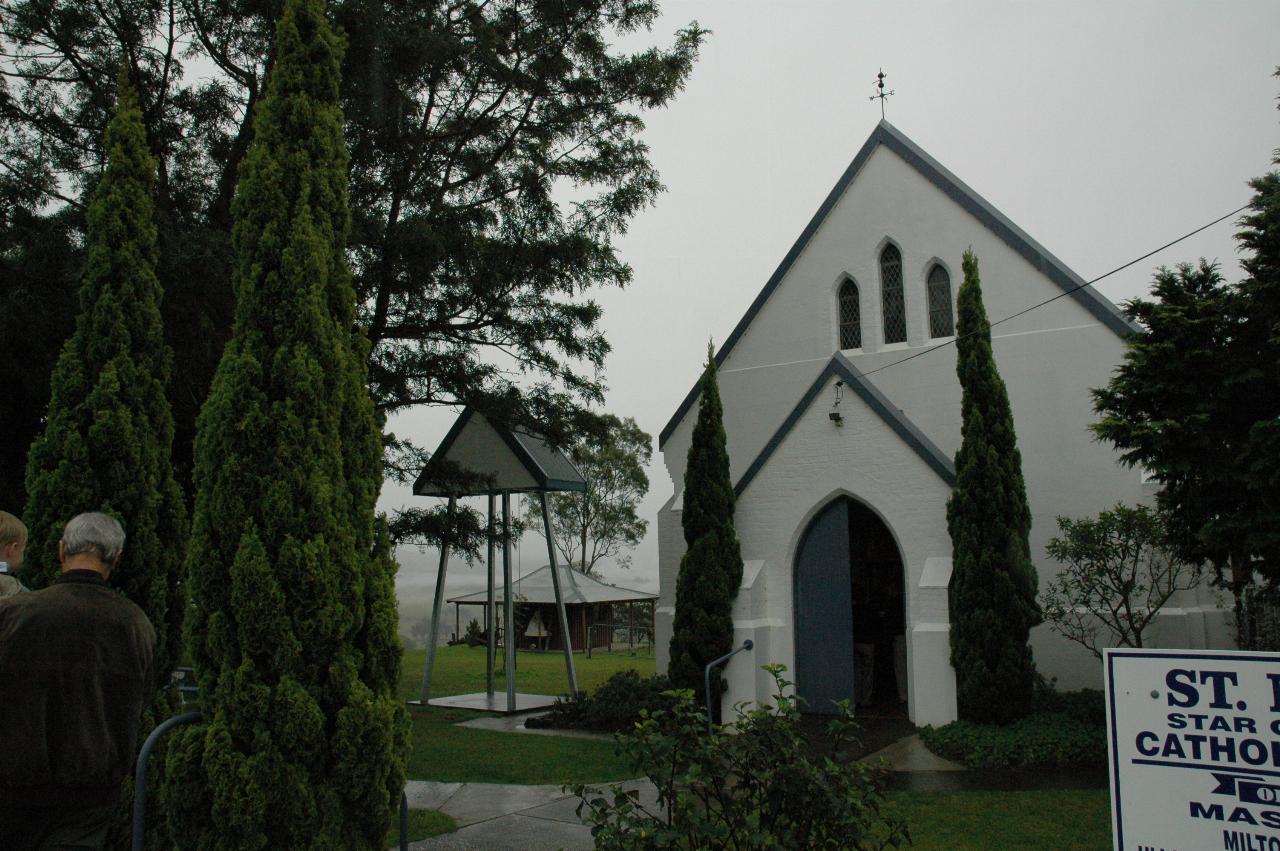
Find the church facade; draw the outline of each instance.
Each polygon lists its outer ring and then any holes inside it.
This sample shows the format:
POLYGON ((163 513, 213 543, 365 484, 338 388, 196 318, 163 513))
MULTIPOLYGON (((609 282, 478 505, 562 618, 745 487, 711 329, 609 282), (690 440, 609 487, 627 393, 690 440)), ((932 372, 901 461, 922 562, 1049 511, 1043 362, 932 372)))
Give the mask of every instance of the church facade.
MULTIPOLYGON (((734 605, 735 643, 751 638, 755 648, 736 656, 727 672, 726 706, 742 700, 769 700, 773 680, 759 666, 781 662, 810 711, 830 711, 833 701, 900 703, 916 724, 942 724, 956 718, 955 677, 949 661, 948 592, 952 553, 945 508, 956 478, 952 461, 960 442, 960 390, 955 371, 954 325, 961 256, 970 247, 979 258, 984 301, 993 324, 991 344, 1012 405, 1033 522, 1030 544, 1042 587, 1058 570, 1044 546, 1057 532, 1056 516, 1087 517, 1118 503, 1151 503, 1155 489, 1092 434, 1091 388, 1104 386, 1121 360, 1130 325, 1117 308, 897 129, 882 120, 716 355, 744 563, 743 584, 734 605)), ((680 514, 686 457, 698 408, 695 386, 660 434, 660 448, 675 491, 658 515, 661 596, 657 612, 658 668, 665 671, 683 540, 680 514)), ((1159 619, 1155 637, 1164 647, 1228 647, 1229 614, 1216 594, 1206 588, 1176 596, 1159 619)), ((1031 636, 1038 669, 1062 688, 1101 687, 1101 668, 1092 655, 1040 625, 1031 636)))

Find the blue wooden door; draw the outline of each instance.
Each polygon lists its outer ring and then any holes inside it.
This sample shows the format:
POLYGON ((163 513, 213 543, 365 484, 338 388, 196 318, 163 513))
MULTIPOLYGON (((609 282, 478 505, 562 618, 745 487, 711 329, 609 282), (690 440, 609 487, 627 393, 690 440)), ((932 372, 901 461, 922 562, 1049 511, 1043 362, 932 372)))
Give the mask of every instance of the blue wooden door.
POLYGON ((852 707, 854 695, 854 655, 848 501, 838 498, 819 514, 804 536, 795 562, 794 611, 796 661, 795 677, 797 694, 803 699, 802 711, 820 714, 836 714, 835 701, 848 699, 852 707))

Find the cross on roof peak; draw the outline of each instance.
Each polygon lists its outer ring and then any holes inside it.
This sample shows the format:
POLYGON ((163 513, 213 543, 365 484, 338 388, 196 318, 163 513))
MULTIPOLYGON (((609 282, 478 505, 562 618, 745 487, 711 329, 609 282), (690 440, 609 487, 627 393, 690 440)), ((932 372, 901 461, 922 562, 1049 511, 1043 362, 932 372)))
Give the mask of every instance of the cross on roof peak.
POLYGON ((869 100, 879 100, 882 113, 882 119, 885 119, 885 100, 896 93, 893 89, 885 93, 885 83, 886 75, 881 67, 877 75, 876 82, 878 93, 870 97, 869 100))

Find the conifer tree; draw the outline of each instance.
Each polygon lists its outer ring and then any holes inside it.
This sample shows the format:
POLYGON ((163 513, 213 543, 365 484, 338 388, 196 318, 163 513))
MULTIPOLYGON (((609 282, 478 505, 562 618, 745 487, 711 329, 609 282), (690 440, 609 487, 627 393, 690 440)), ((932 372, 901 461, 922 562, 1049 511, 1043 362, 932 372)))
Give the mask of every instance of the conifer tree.
MULTIPOLYGON (((687 458, 683 493, 682 526, 687 549, 679 568, 668 674, 678 688, 692 688, 701 700, 705 702, 704 666, 732 649, 733 631, 731 608, 740 586, 743 566, 734 524, 735 494, 732 486, 714 354, 709 344, 707 361, 701 381, 699 409, 687 458)), ((712 677, 713 706, 718 714, 722 680, 712 677)))
POLYGON ((381 479, 381 438, 366 384, 367 343, 356 328, 354 295, 343 253, 349 226, 346 157, 338 92, 342 38, 329 26, 324 0, 287 0, 277 27, 276 55, 233 207, 236 321, 198 424, 195 477, 197 491, 189 568, 192 602, 186 629, 201 693, 204 723, 183 730, 171 751, 168 808, 180 846, 205 849, 380 848, 403 785, 407 720, 393 693, 400 667, 390 546, 373 510, 381 479))
POLYGON ((956 675, 959 716, 967 721, 1005 723, 1027 714, 1031 708, 1035 670, 1028 639, 1030 629, 1042 620, 1036 600, 1037 579, 1030 557, 1029 534, 1031 521, 1009 399, 992 354, 989 323, 983 306, 977 256, 966 250, 963 259, 964 281, 958 295, 957 371, 962 391, 962 443, 955 460, 957 482, 947 507, 948 527, 953 545, 953 571, 949 593, 951 659, 956 675))
MULTIPOLYGON (((157 166, 149 153, 137 97, 125 73, 121 72, 116 113, 106 133, 107 164, 88 204, 85 258, 75 330, 65 344, 51 378, 51 399, 45 432, 32 444, 26 471, 28 544, 23 578, 33 589, 48 585, 59 575, 58 545, 66 520, 83 511, 104 511, 120 519, 127 535, 123 555, 109 582, 142 608, 156 630, 154 698, 144 710, 139 741, 176 709, 175 691, 166 686, 178 659, 184 602, 180 577, 187 539, 186 509, 170 463, 174 426, 165 391, 171 356, 163 341, 160 310, 161 290, 156 274, 157 246, 151 192, 157 166)), ((113 834, 117 845, 127 844, 128 787, 113 834)))

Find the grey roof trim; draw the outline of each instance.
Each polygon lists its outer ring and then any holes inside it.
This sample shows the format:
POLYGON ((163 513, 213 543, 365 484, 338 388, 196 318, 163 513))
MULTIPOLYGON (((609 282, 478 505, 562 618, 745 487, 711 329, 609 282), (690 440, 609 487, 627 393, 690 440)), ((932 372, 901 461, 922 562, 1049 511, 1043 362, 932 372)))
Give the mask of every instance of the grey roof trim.
MULTIPOLYGON (((733 348, 878 145, 885 145, 974 217, 1065 292, 1073 290, 1071 297, 1107 327, 1124 337, 1138 330, 1117 307, 1091 287, 1083 286, 1085 281, 891 124, 882 120, 855 156, 801 234, 716 354, 716 364, 721 366, 733 348)), ((660 450, 691 407, 698 394, 698 386, 696 382, 658 437, 660 450)))
MULTIPOLYGON (((540 491, 586 491, 585 480, 568 459, 548 446, 542 438, 525 432, 517 432, 488 423, 492 427, 535 481, 540 491), (554 477, 544 464, 535 455, 542 455, 549 458, 554 454, 562 458, 564 463, 554 477)), ((469 405, 454 423, 431 458, 446 456, 476 412, 469 405)), ((441 496, 448 495, 431 490, 429 476, 432 461, 429 461, 413 484, 413 494, 421 496, 441 496)))
POLYGON ((952 461, 899 409, 841 353, 836 353, 735 485, 735 495, 740 497, 750 483, 762 469, 830 379, 836 377, 843 379, 848 387, 875 413, 950 487, 955 486, 956 474, 952 461))

